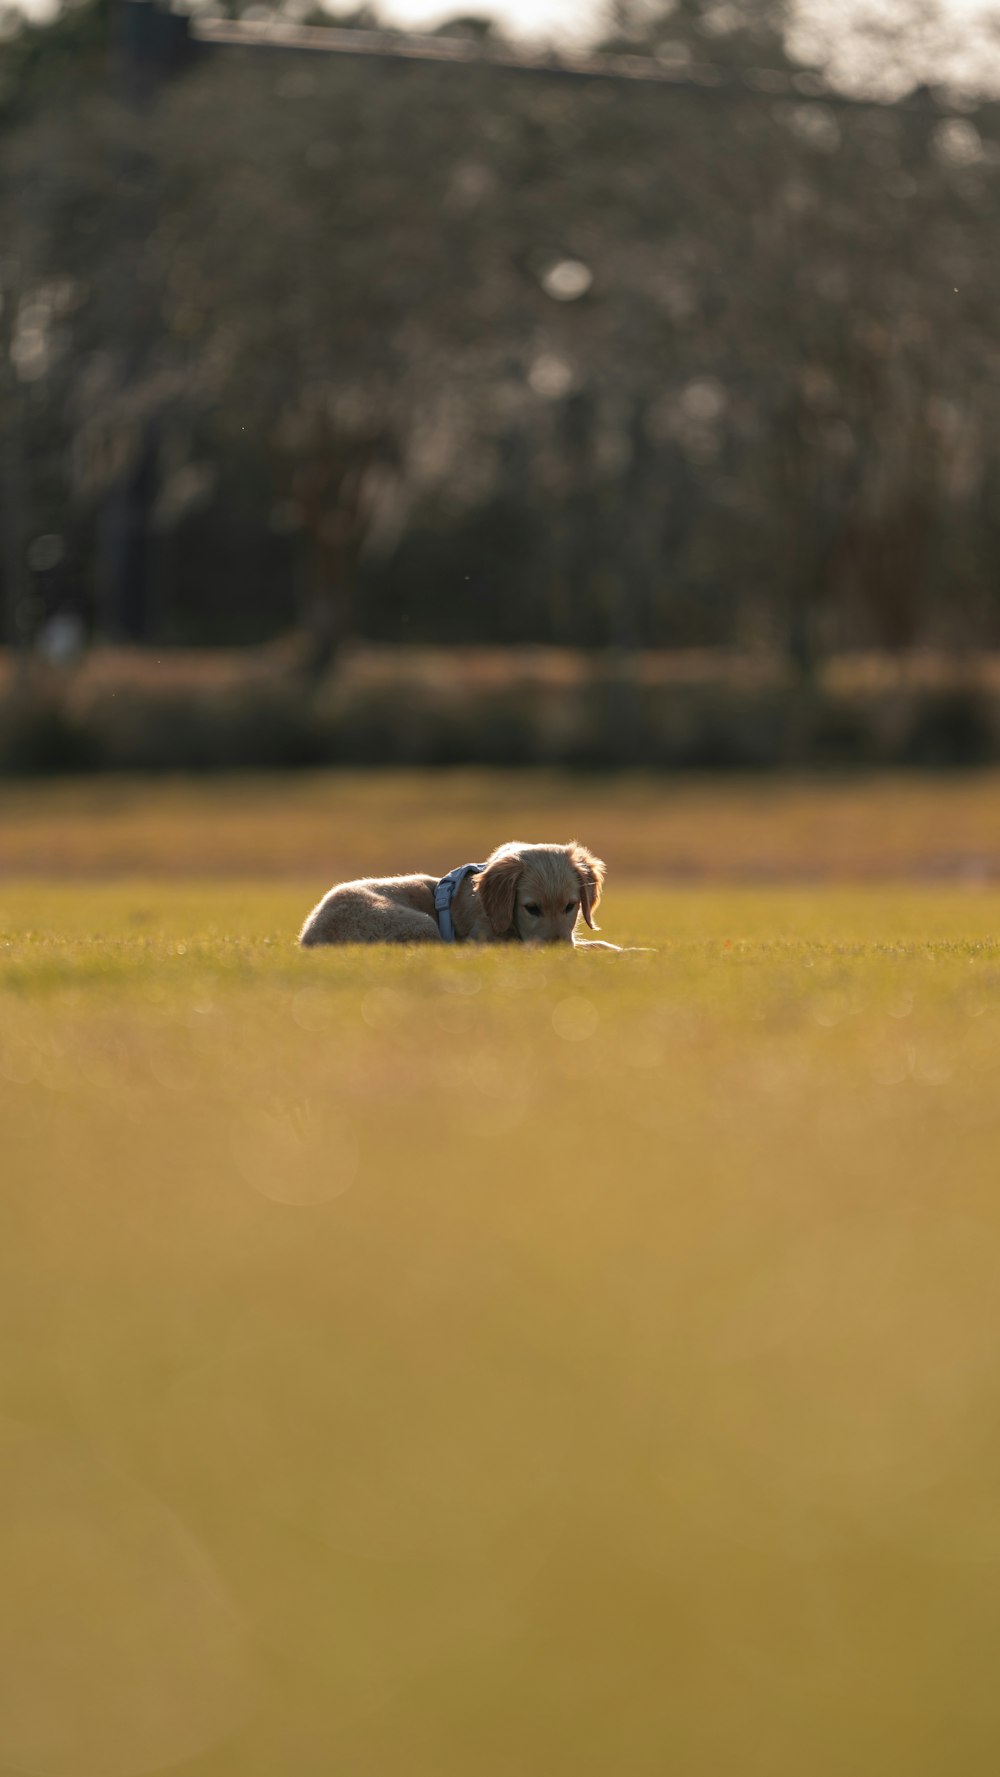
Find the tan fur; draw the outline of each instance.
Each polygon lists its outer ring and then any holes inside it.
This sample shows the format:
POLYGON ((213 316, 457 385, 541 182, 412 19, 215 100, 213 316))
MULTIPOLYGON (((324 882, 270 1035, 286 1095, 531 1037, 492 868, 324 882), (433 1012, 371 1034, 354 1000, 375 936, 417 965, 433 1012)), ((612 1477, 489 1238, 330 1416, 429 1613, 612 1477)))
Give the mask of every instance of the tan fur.
MULTIPOLYGON (((566 844, 505 843, 491 855, 482 874, 464 880, 451 904, 457 942, 581 943, 574 935, 579 914, 591 929, 604 882, 605 865, 575 840, 566 844)), ((307 917, 298 941, 305 946, 341 943, 413 943, 442 941, 434 903, 437 876, 416 875, 345 882, 331 889, 307 917)))

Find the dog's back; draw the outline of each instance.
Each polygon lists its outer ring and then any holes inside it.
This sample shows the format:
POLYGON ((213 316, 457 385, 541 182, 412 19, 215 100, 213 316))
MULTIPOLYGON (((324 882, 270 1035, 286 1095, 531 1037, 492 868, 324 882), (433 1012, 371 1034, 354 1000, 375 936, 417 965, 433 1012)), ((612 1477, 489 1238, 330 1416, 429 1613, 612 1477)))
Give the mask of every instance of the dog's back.
POLYGON ((299 935, 301 946, 344 943, 423 942, 441 941, 433 900, 436 879, 429 876, 411 875, 381 879, 361 879, 340 884, 330 890, 309 914, 299 935))

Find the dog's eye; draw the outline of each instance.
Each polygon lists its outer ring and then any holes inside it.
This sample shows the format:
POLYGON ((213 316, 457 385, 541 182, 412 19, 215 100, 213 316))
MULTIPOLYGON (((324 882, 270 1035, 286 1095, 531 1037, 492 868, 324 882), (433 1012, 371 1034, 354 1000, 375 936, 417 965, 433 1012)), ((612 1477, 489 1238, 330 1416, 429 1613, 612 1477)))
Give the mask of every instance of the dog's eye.
POLYGON ((571 901, 564 909, 565 914, 568 914, 574 911, 578 905, 576 901, 571 901))
POLYGON ((540 908, 534 904, 525 904, 525 912, 533 917, 538 917, 540 914, 540 908))

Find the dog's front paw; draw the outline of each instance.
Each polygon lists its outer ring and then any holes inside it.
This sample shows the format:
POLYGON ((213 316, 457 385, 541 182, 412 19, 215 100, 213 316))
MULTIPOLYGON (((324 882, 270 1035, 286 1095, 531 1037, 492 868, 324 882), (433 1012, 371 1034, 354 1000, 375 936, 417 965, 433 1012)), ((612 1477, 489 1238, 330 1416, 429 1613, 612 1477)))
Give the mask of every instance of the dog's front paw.
POLYGON ((655 947, 633 946, 619 946, 606 941, 598 940, 578 940, 574 943, 576 948, 600 949, 621 954, 631 954, 638 953, 655 954, 655 947))

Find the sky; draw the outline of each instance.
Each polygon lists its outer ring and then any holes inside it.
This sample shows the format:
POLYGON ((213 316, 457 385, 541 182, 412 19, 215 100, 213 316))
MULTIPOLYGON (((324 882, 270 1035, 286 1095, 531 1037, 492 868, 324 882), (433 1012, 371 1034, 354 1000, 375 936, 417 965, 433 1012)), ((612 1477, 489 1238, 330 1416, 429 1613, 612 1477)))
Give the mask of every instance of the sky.
MULTIPOLYGON (((790 48, 805 64, 823 66, 843 89, 895 98, 919 83, 956 85, 970 91, 1000 92, 1000 10, 997 0, 791 0, 790 48), (873 65, 871 26, 876 24, 898 34, 899 51, 873 65)), ((439 0, 378 0, 378 10, 388 23, 416 30, 430 28, 458 14, 494 17, 509 35, 527 40, 585 47, 598 33, 607 8, 603 0, 439 0)), ((323 0, 330 13, 355 11, 358 0, 323 0)), ((718 3, 708 8, 720 17, 728 8, 718 3)), ((648 0, 650 12, 661 10, 657 0, 648 0)), ((664 31, 669 37, 669 16, 664 18, 664 31)))
MULTIPOLYGON (((790 0, 789 49, 804 65, 821 67, 841 89, 893 99, 922 81, 981 93, 1000 94, 1000 0, 790 0), (884 27, 891 48, 876 56, 872 28, 884 27)), ((494 18, 507 35, 528 43, 584 48, 596 39, 607 11, 606 0, 375 0, 377 12, 389 24, 420 31, 461 14, 494 18)), ((13 0, 35 18, 51 16, 61 0, 13 0)), ((322 0, 331 17, 356 11, 359 0, 322 0)), ((706 9, 719 20, 736 10, 720 0, 705 0, 706 9)), ((669 14, 669 0, 644 0, 651 13, 669 14)), ((199 11, 212 11, 211 0, 196 0, 199 11)), ((664 34, 669 37, 669 16, 664 16, 664 34)), ((706 59, 711 55, 711 38, 706 39, 706 59)))
MULTIPOLYGON (((451 0, 451 4, 441 4, 439 0, 385 0, 377 9, 387 21, 405 28, 420 30, 433 27, 450 17, 476 15, 496 18, 506 32, 524 39, 585 43, 592 40, 598 25, 598 15, 603 8, 592 0, 451 0)), ((347 13, 356 10, 357 0, 325 0, 327 11, 347 13)))

